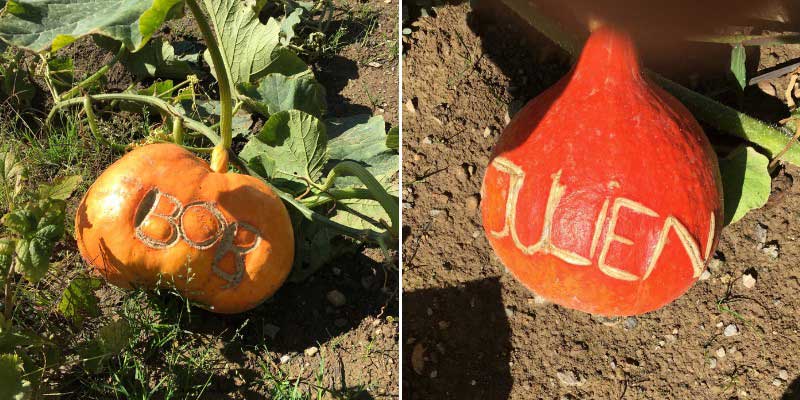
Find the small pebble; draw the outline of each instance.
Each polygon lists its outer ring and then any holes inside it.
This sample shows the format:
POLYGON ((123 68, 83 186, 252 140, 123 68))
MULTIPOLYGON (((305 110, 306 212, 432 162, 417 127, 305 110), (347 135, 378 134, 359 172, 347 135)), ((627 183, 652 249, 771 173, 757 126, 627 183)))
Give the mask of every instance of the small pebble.
POLYGON ((766 242, 767 238, 767 227, 764 225, 760 223, 756 223, 756 224, 754 228, 754 232, 755 238, 757 242, 758 243, 762 245, 766 242))
POLYGON ((725 327, 723 334, 727 337, 731 337, 739 334, 739 331, 738 327, 734 324, 730 324, 725 327))
POLYGON ((512 318, 514 314, 514 312, 513 310, 509 308, 505 308, 505 313, 508 318, 512 318))
POLYGON ((288 363, 291 359, 292 358, 288 355, 284 355, 280 357, 280 364, 284 364, 288 363))
POLYGON ((490 127, 486 127, 484 131, 483 132, 483 136, 484 138, 488 138, 492 133, 492 129, 490 127))
POLYGON ((468 197, 467 196, 465 203, 467 210, 472 211, 477 209, 479 204, 479 200, 477 195, 473 195, 468 197))
POLYGON ((422 141, 422 144, 428 145, 432 144, 432 141, 430 136, 426 136, 422 141))
POLYGON ((675 335, 669 334, 664 336, 667 342, 671 343, 677 341, 677 337, 675 335))
POLYGON ((627 318, 626 318, 623 325, 624 325, 625 329, 626 329, 630 330, 635 328, 638 324, 638 320, 634 317, 629 317, 627 318))
POLYGON ((714 369, 717 367, 717 359, 715 358, 711 358, 709 361, 709 368, 714 369))
POLYGON ((779 248, 776 244, 772 244, 765 246, 762 248, 762 252, 766 254, 770 257, 774 259, 778 258, 779 254, 779 248))
POLYGON ((785 382, 777 378, 772 381, 772 385, 776 386, 780 386, 785 382))
POLYGON ((781 380, 788 381, 789 379, 789 375, 787 370, 785 369, 781 369, 783 370, 780 370, 778 375, 781 380))
POLYGON ((717 358, 723 358, 726 356, 726 352, 724 348, 720 347, 721 348, 717 349, 715 355, 716 353, 717 358))
POLYGON ((699 280, 703 281, 708 280, 711 276, 711 274, 708 269, 707 269, 703 271, 699 278, 699 280))
POLYGON ((340 307, 346 304, 346 299, 345 295, 341 292, 337 290, 332 290, 327 293, 326 297, 329 302, 335 307, 340 307))
POLYGON ((430 378, 434 379, 437 378, 438 374, 438 372, 439 371, 435 370, 430 373, 430 378))
POLYGON ((742 284, 745 288, 749 289, 753 288, 756 282, 756 279, 750 274, 744 274, 742 277, 742 284))
POLYGON ((314 356, 318 353, 319 349, 317 347, 313 346, 304 350, 304 354, 309 357, 313 357, 314 356))
POLYGON ((557 372, 557 377, 560 382, 566 386, 583 386, 585 383, 585 378, 578 378, 573 371, 568 371, 564 372, 562 371, 557 372))

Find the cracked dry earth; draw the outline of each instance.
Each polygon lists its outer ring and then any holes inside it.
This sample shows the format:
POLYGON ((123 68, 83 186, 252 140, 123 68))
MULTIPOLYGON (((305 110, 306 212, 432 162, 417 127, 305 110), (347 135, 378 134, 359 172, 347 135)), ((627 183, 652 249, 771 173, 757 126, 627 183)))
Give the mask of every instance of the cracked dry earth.
POLYGON ((800 168, 778 168, 768 204, 723 230, 721 241, 707 273, 682 297, 662 309, 635 318, 605 319, 541 302, 505 271, 484 237, 478 206, 481 179, 499 132, 518 108, 558 79, 569 67, 568 60, 542 39, 526 37, 513 23, 480 21, 466 5, 437 7, 435 16, 422 17, 411 25, 413 32, 405 39, 404 80, 404 226, 403 391, 407 399, 794 399, 800 396, 800 264, 800 168))

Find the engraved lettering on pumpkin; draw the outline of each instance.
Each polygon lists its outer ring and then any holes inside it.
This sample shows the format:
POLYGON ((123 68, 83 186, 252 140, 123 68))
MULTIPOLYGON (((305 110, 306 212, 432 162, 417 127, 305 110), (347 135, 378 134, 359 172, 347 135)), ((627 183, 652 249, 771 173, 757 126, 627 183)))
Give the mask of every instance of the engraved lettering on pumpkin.
POLYGON ((564 193, 566 187, 559 184, 561 170, 553 175, 553 181, 546 207, 541 236, 538 242, 530 246, 525 246, 518 237, 516 226, 516 212, 519 193, 524 181, 525 175, 521 168, 509 160, 502 157, 496 157, 492 163, 500 171, 507 173, 510 177, 509 190, 506 207, 504 226, 501 231, 491 231, 492 236, 500 238, 510 235, 516 247, 520 249, 524 254, 534 254, 538 252, 544 254, 551 254, 570 264, 583 266, 592 265, 590 260, 567 250, 556 247, 551 241, 551 236, 553 216, 564 193))
MULTIPOLYGON (((703 271, 705 260, 709 258, 714 239, 715 227, 715 214, 711 212, 709 232, 703 254, 701 254, 698 242, 678 219, 672 215, 666 216, 653 253, 646 267, 645 274, 641 277, 608 264, 606 260, 611 245, 615 242, 627 245, 635 244, 631 239, 618 235, 615 231, 620 211, 623 207, 642 215, 658 218, 659 214, 644 205, 633 200, 622 197, 615 198, 611 207, 611 216, 607 219, 610 198, 606 198, 597 217, 591 242, 589 259, 568 250, 556 247, 551 241, 552 226, 555 212, 566 190, 566 186, 560 184, 561 170, 552 175, 552 182, 546 206, 541 237, 535 244, 527 246, 522 243, 517 232, 516 210, 521 189, 525 180, 525 173, 520 166, 503 157, 496 157, 491 164, 497 170, 508 175, 509 179, 507 200, 505 205, 503 227, 500 231, 493 230, 489 232, 491 236, 500 239, 510 236, 515 246, 524 254, 531 255, 539 253, 552 255, 569 264, 580 266, 591 265, 606 221, 609 223, 597 262, 600 271, 611 278, 628 281, 645 280, 651 275, 668 241, 669 231, 674 230, 690 260, 694 278, 698 278, 703 271)), ((614 188, 619 188, 619 183, 612 181, 614 188)))
POLYGON ((241 281, 245 271, 245 255, 251 252, 259 246, 262 240, 260 232, 254 227, 248 224, 236 221, 229 223, 213 202, 196 201, 184 205, 175 197, 162 192, 156 188, 152 188, 145 196, 139 205, 135 217, 135 237, 147 246, 156 249, 164 249, 172 247, 182 240, 189 246, 198 250, 206 250, 218 244, 211 267, 213 272, 228 283, 222 288, 236 287, 241 281), (187 212, 198 208, 205 211, 217 222, 216 228, 208 238, 198 241, 189 238, 183 228, 187 212), (142 227, 149 218, 161 219, 169 224, 171 231, 169 238, 162 241, 147 234, 142 227), (240 229, 252 233, 255 238, 251 243, 244 245, 237 244, 236 239, 240 229), (220 268, 221 261, 229 253, 233 254, 235 271, 230 273, 220 268), (169 215, 157 212, 159 206, 166 199, 174 209, 169 215))
POLYGON ((624 198, 619 197, 614 201, 605 240, 598 261, 598 267, 600 271, 609 276, 620 280, 633 281, 638 280, 639 277, 631 273, 609 265, 605 262, 612 242, 617 242, 631 246, 634 242, 630 239, 616 234, 615 229, 619 216, 619 212, 622 207, 627 208, 635 212, 653 217, 659 217, 656 212, 637 202, 624 198))

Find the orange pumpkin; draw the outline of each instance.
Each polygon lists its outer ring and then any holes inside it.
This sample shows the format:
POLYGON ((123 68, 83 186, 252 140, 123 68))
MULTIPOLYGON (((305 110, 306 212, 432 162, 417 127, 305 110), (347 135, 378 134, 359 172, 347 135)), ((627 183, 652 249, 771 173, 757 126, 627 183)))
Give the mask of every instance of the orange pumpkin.
POLYGON ((260 180, 247 175, 214 172, 205 161, 174 144, 153 144, 131 151, 104 171, 89 189, 79 206, 75 221, 77 243, 83 258, 111 283, 124 288, 139 287, 173 286, 188 298, 217 313, 237 313, 253 308, 276 292, 290 273, 294 255, 294 235, 287 210, 277 195, 260 180))
POLYGON ((626 33, 607 27, 592 32, 574 69, 555 85, 528 103, 514 118, 501 135, 482 183, 482 220, 487 237, 496 254, 517 279, 541 297, 570 308, 608 316, 634 315, 656 310, 684 294, 700 276, 713 253, 722 229, 722 188, 716 156, 697 121, 683 105, 642 75, 634 45, 626 33))

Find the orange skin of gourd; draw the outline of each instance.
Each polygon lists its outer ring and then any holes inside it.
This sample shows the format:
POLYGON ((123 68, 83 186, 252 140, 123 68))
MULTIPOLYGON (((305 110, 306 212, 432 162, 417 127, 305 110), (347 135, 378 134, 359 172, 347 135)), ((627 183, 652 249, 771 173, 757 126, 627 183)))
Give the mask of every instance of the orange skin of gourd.
POLYGON ((658 242, 666 217, 671 215, 683 224, 697 243, 704 267, 716 246, 723 222, 721 181, 716 156, 699 125, 686 108, 670 95, 642 76, 633 42, 623 33, 604 26, 592 33, 572 71, 551 88, 529 102, 514 118, 501 135, 483 181, 481 211, 486 235, 497 256, 518 280, 539 296, 563 306, 595 314, 610 316, 636 315, 658 309, 676 299, 689 289, 698 278, 686 250, 674 230, 670 230, 663 251, 649 277, 642 279, 658 242), (591 265, 575 265, 550 254, 525 254, 513 241, 511 236, 499 237, 491 231, 501 231, 505 225, 510 175, 498 169, 494 162, 499 157, 511 161, 525 173, 515 212, 517 238, 525 245, 534 245, 542 236, 543 221, 554 174, 561 170, 559 183, 565 187, 563 196, 553 214, 550 239, 553 245, 590 259, 591 265), (609 236, 610 205, 602 222, 598 222, 606 198, 612 206, 617 198, 633 200, 657 213, 657 217, 643 214, 624 207, 620 208, 613 234, 632 240, 632 244, 612 241, 604 262, 641 278, 634 281, 620 280, 603 273, 598 266, 599 254, 609 236), (597 224, 599 240, 593 253, 591 249, 597 224), (710 231, 714 237, 708 245, 710 231))
MULTIPOLYGON (((102 276, 112 283, 123 288, 173 286, 188 298, 217 313, 239 313, 255 307, 278 290, 291 270, 294 254, 294 236, 288 212, 279 197, 261 181, 253 177, 239 174, 213 172, 206 162, 180 147, 172 144, 152 144, 133 150, 106 169, 90 188, 80 204, 75 218, 76 236, 81 255, 102 276), (199 201, 208 202, 219 211, 227 223, 238 222, 247 224, 260 234, 261 240, 256 243, 256 233, 243 229, 237 230, 233 244, 248 246, 258 243, 251 251, 243 255, 245 270, 239 283, 228 288, 230 282, 212 271, 212 264, 222 239, 203 251, 182 240, 167 248, 154 248, 136 237, 137 209, 150 210, 142 202, 153 188, 176 198, 183 206, 199 201)), ((220 228, 218 221, 205 209, 195 207, 187 210, 180 223, 187 237, 198 242, 213 237, 220 228)), ((162 217, 149 214, 139 225, 148 237, 165 240, 174 234, 174 228, 162 217)), ((231 274, 236 270, 234 254, 228 251, 218 264, 221 270, 231 274)), ((162 215, 175 211, 176 204, 162 197, 154 210, 162 215)))

